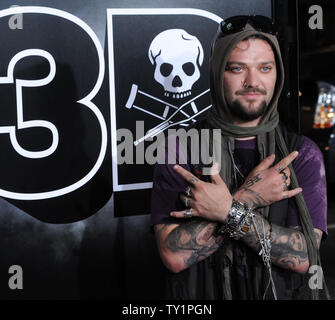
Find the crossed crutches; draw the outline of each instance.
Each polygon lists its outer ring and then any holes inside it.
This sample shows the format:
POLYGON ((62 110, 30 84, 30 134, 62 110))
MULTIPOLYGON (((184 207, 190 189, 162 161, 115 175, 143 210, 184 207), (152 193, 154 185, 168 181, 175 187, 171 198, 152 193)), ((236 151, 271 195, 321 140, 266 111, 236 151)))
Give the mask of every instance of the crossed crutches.
POLYGON ((178 107, 170 103, 164 101, 146 93, 138 89, 138 85, 133 84, 131 88, 130 94, 125 107, 129 109, 134 108, 159 119, 163 121, 158 125, 149 130, 144 136, 134 142, 135 147, 136 146, 147 138, 151 138, 157 135, 170 127, 179 125, 182 126, 189 126, 189 121, 196 122, 195 118, 210 108, 212 105, 207 106, 199 111, 199 110, 195 102, 197 100, 201 97, 209 93, 210 89, 205 90, 204 92, 195 97, 178 107), (145 108, 138 106, 134 104, 136 97, 140 94, 154 100, 162 104, 164 108, 161 108, 160 113, 150 111, 145 108), (190 104, 193 114, 190 115, 183 110, 184 108, 190 104), (180 112, 184 117, 184 119, 175 122, 173 119, 180 112))

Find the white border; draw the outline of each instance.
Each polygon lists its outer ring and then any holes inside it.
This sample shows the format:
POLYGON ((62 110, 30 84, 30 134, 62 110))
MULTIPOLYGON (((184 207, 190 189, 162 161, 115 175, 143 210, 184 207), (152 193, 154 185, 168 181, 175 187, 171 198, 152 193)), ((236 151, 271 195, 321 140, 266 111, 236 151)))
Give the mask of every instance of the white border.
POLYGON ((119 184, 118 179, 117 150, 116 119, 115 83, 114 56, 113 29, 113 16, 118 15, 195 15, 205 17, 218 23, 218 24, 224 19, 210 12, 204 10, 189 8, 148 8, 138 9, 134 8, 132 9, 107 9, 107 20, 108 48, 109 70, 110 96, 111 122, 111 137, 112 163, 113 185, 113 191, 122 191, 131 190, 148 189, 152 188, 152 182, 148 183, 119 184))
POLYGON ((70 21, 82 28, 89 36, 92 40, 96 48, 99 61, 99 71, 96 83, 92 91, 85 97, 77 102, 90 109, 98 119, 101 130, 102 141, 98 158, 91 170, 81 179, 73 184, 60 189, 38 193, 20 193, 12 192, 0 189, 0 196, 13 199, 24 200, 36 200, 52 198, 67 194, 85 185, 97 172, 102 164, 103 160, 104 160, 107 148, 107 129, 105 120, 99 108, 90 101, 96 96, 96 95, 101 87, 103 80, 105 69, 105 64, 102 47, 94 31, 83 21, 77 17, 67 12, 53 8, 34 6, 28 6, 24 7, 17 7, 6 9, 0 11, 0 18, 17 14, 28 13, 36 13, 54 15, 70 21))

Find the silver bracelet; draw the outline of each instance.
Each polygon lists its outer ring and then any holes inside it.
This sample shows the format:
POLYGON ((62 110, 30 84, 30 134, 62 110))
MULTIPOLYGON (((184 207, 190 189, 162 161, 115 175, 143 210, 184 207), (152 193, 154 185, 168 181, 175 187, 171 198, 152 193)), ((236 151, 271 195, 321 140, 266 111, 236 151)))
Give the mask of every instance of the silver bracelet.
POLYGON ((254 215, 252 211, 246 204, 233 200, 231 208, 228 214, 227 220, 218 231, 218 234, 223 235, 227 235, 233 239, 238 240, 246 234, 249 230, 251 223, 251 219, 254 215))

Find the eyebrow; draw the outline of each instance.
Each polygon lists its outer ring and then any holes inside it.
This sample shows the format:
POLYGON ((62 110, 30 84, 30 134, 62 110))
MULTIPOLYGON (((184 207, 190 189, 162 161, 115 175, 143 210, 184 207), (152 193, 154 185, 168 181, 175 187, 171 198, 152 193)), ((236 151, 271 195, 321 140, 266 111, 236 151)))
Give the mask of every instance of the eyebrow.
MULTIPOLYGON (((245 66, 246 64, 247 63, 236 61, 229 61, 231 62, 227 62, 227 66, 229 66, 233 64, 235 64, 245 66)), ((275 62, 271 60, 272 61, 265 61, 260 63, 261 65, 265 65, 270 64, 275 65, 275 62)))

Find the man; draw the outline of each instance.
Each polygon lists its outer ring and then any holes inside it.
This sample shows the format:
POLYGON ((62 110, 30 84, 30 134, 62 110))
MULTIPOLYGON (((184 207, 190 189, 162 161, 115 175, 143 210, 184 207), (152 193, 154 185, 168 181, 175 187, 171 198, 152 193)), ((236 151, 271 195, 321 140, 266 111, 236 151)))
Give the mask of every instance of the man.
MULTIPOLYGON (((220 165, 213 165, 210 180, 206 182, 198 167, 189 162, 185 167, 169 164, 156 166, 152 197, 152 218, 160 254, 165 265, 171 272, 168 278, 167 297, 178 299, 298 299, 317 298, 317 292, 309 289, 306 276, 310 265, 319 264, 318 249, 322 238, 327 234, 326 221, 326 197, 325 174, 321 152, 312 141, 289 131, 279 123, 277 104, 284 82, 284 71, 278 42, 271 21, 261 16, 237 16, 221 22, 219 34, 213 44, 210 65, 210 75, 212 102, 211 112, 198 128, 221 129, 222 136, 220 165)), ((175 152, 180 155, 186 152, 180 144, 175 152)))

